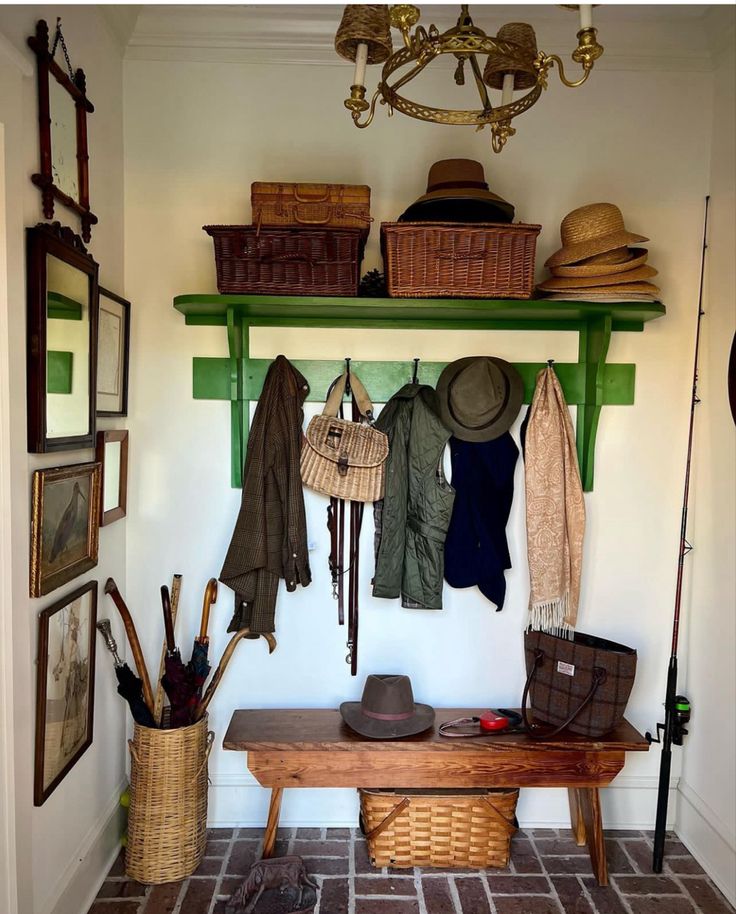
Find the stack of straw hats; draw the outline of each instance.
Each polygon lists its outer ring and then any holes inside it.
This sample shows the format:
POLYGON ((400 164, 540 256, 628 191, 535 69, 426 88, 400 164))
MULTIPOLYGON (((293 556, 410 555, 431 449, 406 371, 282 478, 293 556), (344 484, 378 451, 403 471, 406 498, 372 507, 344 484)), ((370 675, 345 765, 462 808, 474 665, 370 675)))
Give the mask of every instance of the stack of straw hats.
POLYGON ((613 298, 627 300, 657 300, 660 289, 649 281, 657 274, 657 270, 646 264, 648 253, 644 248, 629 246, 650 240, 644 236, 627 231, 621 211, 615 205, 608 203, 594 203, 575 209, 563 219, 560 230, 562 246, 545 261, 552 275, 538 286, 538 290, 558 299, 609 300, 613 298))

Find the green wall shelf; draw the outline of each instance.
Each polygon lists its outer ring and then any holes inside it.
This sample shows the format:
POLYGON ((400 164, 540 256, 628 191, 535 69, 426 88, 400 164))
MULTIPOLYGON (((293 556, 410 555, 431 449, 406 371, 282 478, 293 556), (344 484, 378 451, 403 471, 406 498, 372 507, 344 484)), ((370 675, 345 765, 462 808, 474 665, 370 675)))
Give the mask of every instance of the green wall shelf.
MULTIPOLYGON (((612 331, 641 332, 645 323, 664 315, 667 309, 659 302, 602 303, 577 301, 461 299, 387 299, 190 294, 174 298, 174 307, 184 315, 188 326, 218 325, 227 327, 229 358, 195 358, 193 368, 193 395, 195 399, 226 400, 231 402, 231 486, 240 488, 249 424, 249 402, 258 399, 270 360, 251 359, 248 352, 251 327, 294 327, 471 330, 553 330, 579 333, 578 362, 554 364, 569 404, 577 406, 577 445, 584 490, 593 489, 595 441, 602 406, 634 404, 635 364, 606 364, 606 357, 612 331)), ((406 361, 353 361, 352 365, 376 402, 384 402, 403 384, 412 379, 412 354, 408 352, 406 361)), ((344 367, 343 360, 297 360, 293 362, 310 383, 310 400, 321 401, 328 386, 344 367)), ((515 363, 525 382, 525 403, 531 400, 536 374, 545 362, 515 363)), ((420 362, 419 380, 434 385, 446 363, 420 362)))

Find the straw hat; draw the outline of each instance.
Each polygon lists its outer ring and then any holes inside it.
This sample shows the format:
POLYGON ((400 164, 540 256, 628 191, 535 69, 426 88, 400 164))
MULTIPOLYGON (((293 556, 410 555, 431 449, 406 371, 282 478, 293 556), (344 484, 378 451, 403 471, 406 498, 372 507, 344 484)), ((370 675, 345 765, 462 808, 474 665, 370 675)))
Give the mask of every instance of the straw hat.
POLYGON ((658 271, 652 267, 645 265, 636 269, 605 276, 561 277, 551 277, 546 279, 540 284, 539 288, 550 290, 585 288, 626 284, 650 279, 657 275, 658 271))
POLYGON ((615 296, 623 299, 626 293, 639 293, 649 296, 658 296, 660 292, 659 287, 651 283, 643 281, 637 281, 629 283, 612 284, 581 289, 562 290, 558 288, 550 289, 544 282, 536 288, 543 292, 554 292, 556 297, 568 292, 569 296, 579 300, 594 301, 598 297, 606 297, 615 296))
POLYGON ((429 170, 426 193, 420 197, 399 217, 399 221, 443 221, 509 223, 514 219, 514 206, 490 190, 485 178, 483 166, 480 162, 467 159, 446 159, 434 163, 429 170))
POLYGON ((577 262, 577 265, 608 264, 616 264, 625 262, 628 259, 630 252, 628 247, 620 247, 603 253, 586 258, 577 262))
POLYGON ((593 276, 600 277, 632 271, 641 266, 646 262, 648 254, 647 250, 642 248, 634 248, 630 249, 618 249, 627 251, 628 257, 611 262, 602 262, 593 257, 587 261, 571 265, 560 266, 551 268, 551 273, 557 277, 582 277, 593 276))
POLYGON ((645 237, 626 230, 622 214, 618 207, 609 203, 595 203, 578 208, 566 215, 562 221, 560 230, 562 247, 547 259, 545 266, 551 267, 575 263, 587 258, 633 244, 650 240, 645 237))

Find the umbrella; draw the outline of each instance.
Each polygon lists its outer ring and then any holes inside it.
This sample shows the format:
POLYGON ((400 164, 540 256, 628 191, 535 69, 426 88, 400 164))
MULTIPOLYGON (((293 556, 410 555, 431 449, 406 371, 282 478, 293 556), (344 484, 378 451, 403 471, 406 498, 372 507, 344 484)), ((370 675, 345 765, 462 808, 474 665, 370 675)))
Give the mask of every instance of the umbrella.
POLYGON ((218 591, 218 581, 212 577, 208 582, 204 595, 200 629, 199 635, 194 641, 191 659, 188 665, 196 685, 196 690, 192 706, 192 710, 201 697, 204 684, 211 670, 211 666, 208 659, 209 641, 207 634, 210 610, 212 604, 216 602, 218 591))
POLYGON ((110 595, 118 610, 124 624, 137 672, 141 679, 143 699, 148 710, 153 716, 154 702, 150 681, 137 633, 133 621, 127 606, 113 578, 107 578, 104 589, 106 594, 110 595))
POLYGON ((109 619, 102 619, 96 624, 98 629, 104 637, 106 646, 113 658, 115 670, 119 685, 117 691, 129 704, 134 720, 143 726, 152 727, 156 726, 152 715, 143 698, 142 680, 137 677, 127 664, 120 659, 116 642, 111 631, 111 624, 109 619))
POLYGON ((170 703, 171 716, 170 723, 171 728, 186 726, 192 723, 192 707, 196 686, 191 670, 183 662, 175 642, 169 590, 164 584, 161 588, 161 596, 166 636, 167 650, 165 661, 165 673, 161 681, 170 703))

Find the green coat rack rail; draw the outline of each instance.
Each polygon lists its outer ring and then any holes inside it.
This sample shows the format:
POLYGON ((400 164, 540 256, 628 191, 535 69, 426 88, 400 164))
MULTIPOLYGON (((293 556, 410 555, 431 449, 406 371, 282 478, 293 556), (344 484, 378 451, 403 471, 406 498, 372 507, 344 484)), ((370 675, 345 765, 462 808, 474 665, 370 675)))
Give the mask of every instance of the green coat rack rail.
MULTIPOLYGON (((258 399, 270 360, 249 358, 249 336, 251 327, 289 327, 466 330, 541 330, 576 331, 580 337, 577 363, 554 363, 568 403, 577 406, 577 446, 584 491, 593 489, 595 441, 602 406, 634 404, 635 364, 606 364, 606 357, 612 331, 642 332, 645 323, 665 314, 665 306, 657 302, 608 303, 575 301, 466 299, 393 299, 189 294, 176 297, 173 306, 185 316, 187 325, 226 325, 230 358, 193 358, 193 395, 195 399, 229 400, 231 404, 231 486, 240 488, 249 424, 249 402, 258 399)), ((399 387, 411 380, 413 353, 408 352, 406 361, 351 361, 376 403, 385 402, 399 387)), ((310 400, 321 401, 329 384, 342 370, 345 362, 330 360, 294 361, 310 383, 310 400)), ((530 402, 537 373, 546 363, 515 363, 525 382, 525 402, 530 402)), ((420 362, 419 381, 434 385, 445 363, 420 362)))

